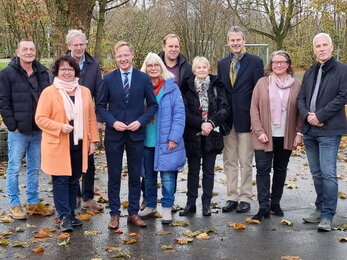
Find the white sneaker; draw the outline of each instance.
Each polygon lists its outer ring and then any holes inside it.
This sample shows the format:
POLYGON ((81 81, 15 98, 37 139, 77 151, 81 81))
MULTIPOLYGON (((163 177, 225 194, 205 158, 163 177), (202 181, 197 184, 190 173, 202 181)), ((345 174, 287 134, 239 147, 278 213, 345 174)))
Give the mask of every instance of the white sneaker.
POLYGON ((172 222, 172 209, 171 207, 167 208, 163 207, 162 216, 162 224, 171 224, 172 222))
POLYGON ((157 208, 153 208, 145 207, 145 209, 144 209, 137 214, 143 219, 150 218, 148 217, 153 217, 156 212, 157 212, 156 209, 157 208))

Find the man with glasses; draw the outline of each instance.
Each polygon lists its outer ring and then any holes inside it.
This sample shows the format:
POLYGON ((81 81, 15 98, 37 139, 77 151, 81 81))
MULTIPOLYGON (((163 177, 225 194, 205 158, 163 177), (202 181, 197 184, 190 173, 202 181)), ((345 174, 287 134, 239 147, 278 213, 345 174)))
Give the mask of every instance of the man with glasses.
POLYGON ((113 71, 104 76, 99 99, 97 103, 97 111, 106 123, 105 136, 105 149, 108 168, 108 194, 111 218, 108 226, 111 230, 119 228, 120 210, 120 191, 122 164, 124 150, 126 150, 128 171, 128 201, 129 201, 127 222, 140 227, 145 227, 146 225, 138 215, 141 186, 140 178, 142 165, 146 125, 156 113, 158 107, 149 76, 133 67, 132 62, 134 54, 132 45, 127 42, 121 41, 116 43, 114 48, 115 54, 115 60, 119 69, 113 71))

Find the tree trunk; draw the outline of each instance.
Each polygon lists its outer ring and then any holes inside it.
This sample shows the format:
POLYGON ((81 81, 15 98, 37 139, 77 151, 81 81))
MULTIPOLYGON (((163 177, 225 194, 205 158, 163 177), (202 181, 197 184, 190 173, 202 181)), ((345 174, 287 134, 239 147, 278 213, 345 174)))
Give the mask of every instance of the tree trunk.
POLYGON ((102 61, 102 55, 101 51, 102 43, 102 39, 105 22, 106 7, 107 1, 105 0, 100 0, 99 3, 99 10, 97 24, 96 35, 94 52, 94 56, 100 63, 101 65, 102 61))
POLYGON ((60 56, 66 52, 66 48, 65 37, 69 29, 81 29, 88 37, 92 16, 92 12, 95 4, 95 0, 76 0, 72 1, 68 0, 46 0, 47 9, 51 19, 52 23, 52 31, 53 45, 55 49, 55 56, 60 56))

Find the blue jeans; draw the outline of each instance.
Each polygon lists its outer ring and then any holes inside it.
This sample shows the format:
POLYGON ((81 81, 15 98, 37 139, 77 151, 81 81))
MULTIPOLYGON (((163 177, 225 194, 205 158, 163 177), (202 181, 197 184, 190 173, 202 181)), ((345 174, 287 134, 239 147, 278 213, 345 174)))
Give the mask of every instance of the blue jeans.
POLYGON ((22 160, 26 155, 26 162, 27 166, 26 175, 26 186, 27 204, 31 205, 39 202, 38 189, 39 172, 40 168, 41 154, 41 131, 37 131, 32 134, 24 134, 17 132, 8 132, 8 163, 6 183, 8 195, 10 199, 10 207, 21 205, 19 197, 20 192, 19 189, 19 173, 21 166, 22 160))
MULTIPOLYGON (((145 194, 146 206, 152 208, 156 208, 157 204, 157 178, 158 172, 154 170, 154 160, 155 148, 151 148, 145 147, 144 150, 144 156, 145 178, 145 194)), ((162 194, 163 198, 161 200, 162 207, 169 208, 173 206, 175 198, 174 196, 176 184, 176 171, 161 171, 160 174, 161 174, 162 194)))
POLYGON ((307 156, 317 196, 315 203, 317 211, 320 211, 322 218, 332 219, 336 211, 338 192, 338 184, 336 170, 336 163, 338 150, 341 138, 341 136, 316 136, 310 133, 304 136, 304 142, 306 149, 307 156))

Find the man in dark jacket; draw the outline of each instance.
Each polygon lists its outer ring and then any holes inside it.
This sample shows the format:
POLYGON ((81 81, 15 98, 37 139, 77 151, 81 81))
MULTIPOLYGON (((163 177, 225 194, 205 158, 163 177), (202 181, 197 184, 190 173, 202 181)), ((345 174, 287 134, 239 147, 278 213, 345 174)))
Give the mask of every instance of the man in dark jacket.
POLYGON ((320 33, 315 36, 313 40, 313 50, 318 62, 306 71, 298 98, 298 106, 299 112, 304 120, 303 133, 307 156, 317 195, 315 203, 316 209, 314 213, 303 219, 307 223, 319 223, 317 229, 323 231, 330 231, 333 217, 336 211, 337 204, 338 184, 336 172, 336 162, 341 136, 347 134, 347 124, 345 112, 345 105, 347 101, 347 66, 338 62, 332 57, 333 47, 331 37, 325 33, 320 33))
POLYGON ((244 50, 245 36, 241 28, 237 26, 232 26, 228 32, 228 43, 231 53, 226 57, 218 62, 218 75, 226 87, 226 92, 229 105, 229 116, 226 123, 231 130, 224 138, 224 148, 223 152, 224 170, 227 177, 227 203, 222 209, 223 212, 229 212, 235 209, 240 213, 250 211, 250 202, 252 199, 252 169, 253 151, 250 118, 250 107, 253 90, 258 80, 264 73, 262 60, 258 57, 250 54, 244 50), (238 174, 240 168, 241 182, 238 186, 238 174), (240 185, 240 191, 237 190, 240 185))
POLYGON ((192 70, 192 66, 180 52, 180 39, 177 35, 173 34, 169 34, 163 38, 163 51, 159 53, 159 55, 170 72, 172 72, 175 76, 175 82, 181 89, 182 81, 187 80, 193 76, 192 70))
MULTIPOLYGON (((92 97, 96 100, 98 99, 99 95, 102 78, 101 77, 101 72, 99 62, 86 52, 87 43, 88 43, 86 35, 80 30, 69 30, 69 31, 66 37, 66 43, 69 49, 68 54, 72 56, 80 66, 81 72, 79 78, 79 84, 88 88, 91 92, 92 97)), ((96 210, 97 211, 103 210, 103 206, 97 203, 94 199, 94 179, 95 175, 94 154, 88 156, 88 169, 86 173, 82 175, 82 187, 79 193, 79 200, 82 196, 82 200, 81 207, 84 209, 96 210)), ((99 130, 102 129, 103 125, 101 118, 97 113, 97 125, 99 130)))
POLYGON ((47 68, 35 60, 36 54, 35 45, 32 40, 24 39, 19 42, 16 55, 5 69, 0 72, 0 112, 4 122, 8 129, 8 163, 6 183, 8 196, 10 200, 10 215, 15 219, 26 219, 27 217, 21 206, 19 195, 19 190, 18 177, 23 157, 26 156, 27 169, 26 174, 26 193, 27 197, 28 211, 34 210, 37 206, 39 202, 38 189, 38 184, 40 165, 41 141, 41 132, 35 122, 34 118, 38 99, 43 89, 49 85, 49 78, 47 68))

